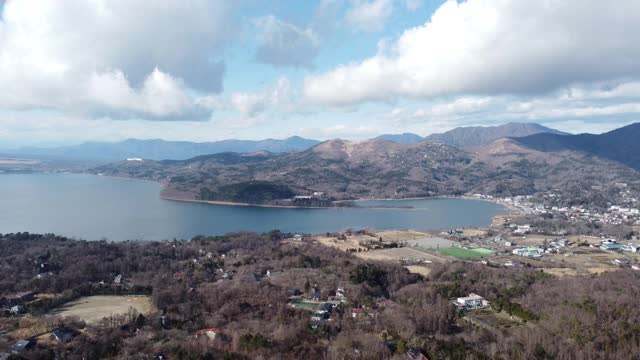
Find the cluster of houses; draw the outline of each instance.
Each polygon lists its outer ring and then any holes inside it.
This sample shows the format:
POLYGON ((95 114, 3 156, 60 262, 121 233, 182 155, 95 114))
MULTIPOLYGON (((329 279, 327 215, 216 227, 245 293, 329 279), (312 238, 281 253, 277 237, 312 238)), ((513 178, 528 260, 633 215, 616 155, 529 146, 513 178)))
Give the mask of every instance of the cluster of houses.
POLYGON ((513 234, 516 235, 524 235, 529 233, 533 230, 532 229, 531 225, 527 224, 524 225, 510 224, 510 228, 513 229, 513 234))
MULTIPOLYGON (((323 297, 317 286, 314 286, 308 295, 304 295, 299 289, 291 289, 286 292, 290 299, 289 306, 306 310, 312 311, 310 318, 312 328, 317 328, 319 324, 325 321, 330 321, 334 310, 339 306, 347 302, 347 298, 343 287, 338 287, 335 292, 331 291, 329 296, 323 297)), ((362 310, 352 309, 352 316, 355 318, 359 317, 362 310)))
MULTIPOLYGON (((512 208, 516 208, 519 212, 529 215, 537 215, 547 213, 562 214, 574 221, 599 222, 605 224, 617 225, 622 224, 640 225, 640 211, 636 206, 640 201, 632 197, 630 192, 626 188, 625 184, 619 184, 621 189, 620 193, 622 200, 627 205, 611 205, 607 210, 591 209, 581 206, 550 206, 543 203, 535 202, 532 196, 520 196, 501 198, 495 198, 491 196, 478 194, 474 194, 473 197, 482 199, 491 200, 512 208)), ((556 203, 560 196, 554 193, 544 194, 545 202, 556 203)))
POLYGON ((448 236, 460 237, 464 235, 464 231, 461 229, 451 229, 441 232, 441 235, 448 236))
POLYGON ((612 251, 624 251, 636 253, 640 251, 640 244, 631 243, 625 244, 619 243, 614 239, 606 239, 602 240, 598 246, 600 248, 603 250, 612 251))
POLYGON ((532 247, 519 248, 512 250, 512 254, 518 256, 532 258, 538 258, 542 257, 545 251, 541 248, 540 247, 530 246, 532 247))
POLYGON ((7 315, 15 316, 22 314, 26 312, 25 305, 28 302, 33 301, 35 293, 30 291, 25 291, 21 292, 10 294, 0 296, 0 310, 7 315))
MULTIPOLYGON (((37 345, 37 338, 34 337, 30 338, 17 340, 6 352, 0 352, 0 360, 19 359, 25 358, 20 356, 22 354, 26 351, 34 349, 37 345)), ((72 340, 81 333, 77 330, 63 326, 54 328, 51 332, 51 337, 52 339, 61 343, 66 343, 72 340)))

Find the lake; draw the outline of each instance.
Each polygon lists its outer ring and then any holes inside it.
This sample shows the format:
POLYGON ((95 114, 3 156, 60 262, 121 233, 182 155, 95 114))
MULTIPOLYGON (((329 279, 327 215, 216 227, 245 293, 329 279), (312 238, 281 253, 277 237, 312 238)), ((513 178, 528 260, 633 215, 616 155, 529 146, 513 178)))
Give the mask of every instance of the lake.
POLYGON ((162 185, 150 182, 77 174, 0 174, 0 233, 20 232, 49 233, 92 240, 105 238, 111 240, 158 240, 178 238, 187 239, 197 235, 215 235, 242 230, 260 232, 276 229, 289 232, 318 233, 338 231, 346 229, 413 229, 420 230, 463 227, 481 227, 489 225, 493 216, 507 213, 501 205, 483 201, 460 199, 443 199, 361 202, 367 206, 410 206, 416 208, 408 210, 376 208, 296 209, 224 206, 163 200, 158 196, 162 185))

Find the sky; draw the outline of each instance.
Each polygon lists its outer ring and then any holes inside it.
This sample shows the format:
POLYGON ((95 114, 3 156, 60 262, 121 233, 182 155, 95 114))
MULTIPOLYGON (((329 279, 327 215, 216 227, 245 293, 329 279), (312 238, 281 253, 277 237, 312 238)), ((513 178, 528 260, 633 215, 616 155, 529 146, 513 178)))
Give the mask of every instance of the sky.
POLYGON ((640 120, 640 2, 633 0, 608 1, 596 0, 449 0, 269 0, 0 0, 0 148, 72 144, 88 141, 116 141, 129 138, 204 141, 234 138, 243 139, 283 138, 295 135, 322 140, 331 138, 366 139, 385 133, 411 132, 424 135, 470 125, 490 126, 513 122, 535 122, 564 131, 600 133, 640 120))

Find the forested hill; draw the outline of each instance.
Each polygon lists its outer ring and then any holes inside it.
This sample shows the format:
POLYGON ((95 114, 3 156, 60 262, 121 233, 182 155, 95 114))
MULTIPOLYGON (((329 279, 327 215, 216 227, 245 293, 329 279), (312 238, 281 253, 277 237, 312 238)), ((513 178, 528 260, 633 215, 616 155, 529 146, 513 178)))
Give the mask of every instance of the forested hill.
POLYGON ((500 139, 486 145, 462 149, 436 142, 425 141, 411 145, 379 140, 356 142, 333 140, 324 142, 304 151, 284 154, 259 153, 253 154, 219 154, 178 161, 125 161, 95 168, 91 172, 107 175, 124 176, 161 181, 167 185, 165 193, 179 198, 259 203, 272 203, 276 200, 297 195, 308 195, 319 192, 330 200, 369 198, 401 198, 480 193, 502 196, 525 195, 554 190, 574 191, 617 182, 627 182, 633 187, 640 181, 639 172, 619 163, 584 152, 571 150, 553 151, 538 150, 524 146, 515 139, 500 139))
POLYGON ((504 125, 492 126, 480 126, 460 127, 444 133, 433 134, 424 138, 428 141, 436 141, 443 142, 452 146, 461 147, 479 146, 488 144, 497 139, 509 137, 520 137, 543 133, 546 134, 565 135, 567 134, 535 123, 509 123, 504 125))
POLYGON ((547 133, 514 139, 519 143, 529 148, 545 152, 572 151, 578 151, 595 155, 604 158, 622 163, 634 168, 640 171, 640 123, 636 123, 599 135, 588 134, 570 135, 565 136, 547 133))
POLYGON ((189 241, 130 241, 126 242, 84 241, 25 233, 0 235, 0 268, 7 276, 0 277, 0 295, 29 290, 37 292, 39 301, 30 301, 26 307, 32 315, 2 317, 3 334, 0 338, 0 355, 13 359, 147 359, 161 357, 171 359, 402 359, 410 346, 432 359, 631 359, 640 352, 638 272, 629 268, 585 276, 553 276, 534 268, 489 266, 470 262, 434 262, 428 277, 422 278, 396 263, 369 263, 349 253, 306 240, 294 243, 284 240, 292 235, 274 231, 267 234, 239 233, 216 237, 197 237, 189 241), (139 316, 113 315, 103 322, 85 324, 77 317, 61 317, 51 311, 86 296, 106 294, 150 294, 155 311, 139 316), (449 299, 470 293, 482 294, 494 308, 527 323, 495 326, 495 332, 464 324, 466 312, 456 312, 449 299), (312 312, 290 306, 294 289, 306 297, 317 296, 325 302, 342 292, 344 299, 331 312, 331 320, 312 328, 312 312), (61 325, 78 331, 66 342, 49 341, 47 336, 40 337, 36 346, 18 355, 8 355, 17 340, 48 332, 61 325), (194 338, 198 330, 216 328, 216 339, 194 338), (352 315, 357 308, 365 308, 363 316, 352 315), (114 283, 115 274, 121 274, 121 283, 114 283), (33 276, 47 269, 38 280, 33 276))
MULTIPOLYGON (((49 148, 27 147, 16 149, 2 149, 5 153, 15 155, 51 159, 109 161, 117 161, 129 158, 141 158, 153 160, 171 159, 176 160, 183 160, 198 156, 225 152, 252 153, 262 151, 281 153, 303 151, 320 143, 318 140, 308 139, 297 136, 293 136, 285 139, 243 140, 226 140, 210 142, 169 141, 157 139, 148 140, 132 139, 116 142, 88 142, 77 145, 72 145, 49 148)), ((485 145, 499 138, 510 137, 518 137, 541 133, 562 134, 558 131, 536 124, 526 124, 512 123, 498 126, 478 127, 460 127, 441 134, 433 134, 424 138, 419 135, 410 133, 381 135, 373 140, 383 140, 406 144, 418 143, 425 140, 433 142, 442 142, 452 146, 463 147, 485 145)))

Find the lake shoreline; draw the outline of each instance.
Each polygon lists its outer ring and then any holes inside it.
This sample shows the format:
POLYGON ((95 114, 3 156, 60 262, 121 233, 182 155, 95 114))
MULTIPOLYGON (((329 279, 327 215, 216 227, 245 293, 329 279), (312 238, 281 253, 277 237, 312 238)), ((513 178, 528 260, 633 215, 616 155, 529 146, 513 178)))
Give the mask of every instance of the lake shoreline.
MULTIPOLYGON (((387 210, 400 210, 429 211, 429 209, 423 209, 412 207, 400 207, 368 206, 329 206, 323 207, 315 206, 294 206, 284 205, 262 204, 243 203, 237 202, 223 201, 207 200, 189 199, 165 195, 161 194, 160 197, 165 200, 172 201, 204 204, 225 206, 248 207, 291 209, 324 209, 328 210, 351 209, 387 210)), ((361 200, 346 200, 340 202, 345 202, 374 201, 374 200, 363 199, 361 200)), ((396 199, 396 201, 402 201, 406 199, 396 199)), ((412 199, 416 201, 420 199, 412 199)))
MULTIPOLYGON (((130 177, 99 174, 85 173, 89 175, 107 177, 118 179, 140 181, 160 184, 162 187, 159 196, 163 200, 180 202, 197 203, 211 205, 245 207, 293 209, 363 209, 386 210, 403 210, 426 211, 430 209, 421 209, 409 207, 361 206, 332 206, 322 207, 281 205, 265 204, 258 204, 213 200, 201 200, 184 197, 168 195, 164 194, 165 191, 170 189, 165 182, 147 179, 142 179, 130 177)), ((505 209, 507 213, 499 216, 514 216, 518 215, 522 212, 517 208, 496 200, 479 198, 463 195, 456 196, 450 195, 438 195, 440 196, 426 197, 392 198, 362 198, 347 200, 337 200, 332 203, 361 202, 366 201, 401 201, 424 200, 449 199, 457 199, 483 201, 500 205, 505 209)))
POLYGON ((163 186, 157 181, 94 175, 67 172, 58 174, 27 174, 0 176, 1 183, 0 190, 5 206, 0 211, 0 233, 26 232, 58 234, 69 237, 93 240, 109 239, 113 241, 141 240, 188 239, 198 235, 218 235, 239 231, 262 232, 278 229, 286 232, 316 234, 353 229, 375 229, 379 230, 408 229, 432 230, 462 228, 488 228, 494 215, 505 215, 509 211, 504 207, 489 202, 467 201, 463 199, 430 198, 433 202, 419 200, 403 202, 369 202, 352 204, 348 207, 324 207, 297 212, 298 207, 284 207, 280 210, 269 210, 273 205, 238 204, 233 202, 207 202, 190 199, 193 195, 186 192, 166 191, 160 196, 163 186), (188 202, 205 204, 200 206, 188 205, 188 202), (334 211, 322 211, 318 209, 331 209, 334 211))

